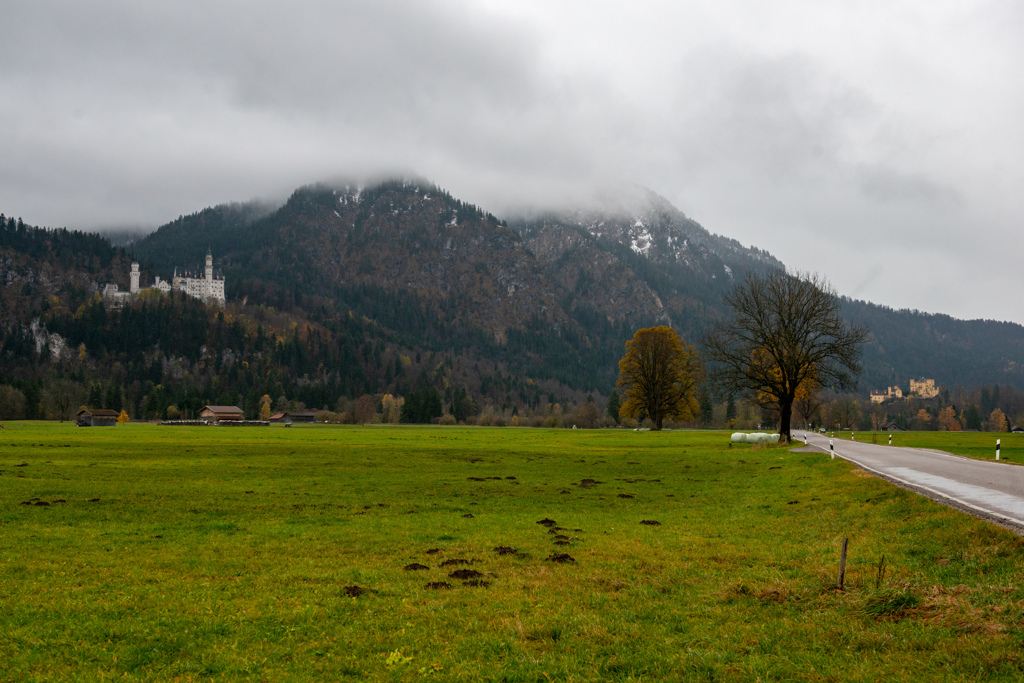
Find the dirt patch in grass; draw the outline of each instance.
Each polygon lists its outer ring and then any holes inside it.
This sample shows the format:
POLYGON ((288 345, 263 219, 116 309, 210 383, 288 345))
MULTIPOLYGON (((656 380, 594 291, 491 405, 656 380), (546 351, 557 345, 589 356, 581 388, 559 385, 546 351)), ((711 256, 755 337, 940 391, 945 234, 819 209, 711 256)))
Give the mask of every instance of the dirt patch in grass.
POLYGON ((467 565, 471 563, 469 560, 462 558, 452 558, 442 562, 442 563, 438 566, 442 568, 452 566, 467 565))
POLYGON ((343 588, 343 592, 346 596, 354 598, 360 597, 368 592, 367 590, 357 585, 352 585, 343 588))
POLYGON ((461 580, 481 579, 484 575, 480 571, 469 569, 460 569, 449 574, 449 578, 461 580))
POLYGON ((469 587, 489 587, 492 583, 488 581, 473 579, 475 580, 464 581, 462 585, 469 587))
POLYGON ((619 498, 626 499, 633 499, 636 497, 632 494, 619 493, 617 497, 619 498))
POLYGON ((554 520, 546 518, 535 523, 547 527, 553 527, 558 523, 554 520))
POLYGON ((498 546, 493 549, 500 556, 509 555, 513 555, 518 554, 517 549, 509 546, 498 546))
POLYGON ((575 564, 576 560, 572 557, 566 553, 557 553, 547 558, 547 560, 555 563, 566 564, 575 564))
POLYGON ((430 582, 425 585, 425 589, 436 590, 446 590, 452 588, 451 584, 445 581, 437 581, 435 582, 430 582))
POLYGON ((441 551, 440 550, 439 548, 432 548, 425 551, 425 554, 432 555, 437 554, 441 551))
POLYGON ((407 571, 413 571, 428 570, 429 568, 428 566, 418 563, 413 563, 406 565, 403 569, 407 571))
POLYGON ((580 488, 587 489, 593 488, 594 486, 599 485, 605 483, 591 478, 584 478, 577 484, 580 488))
POLYGON ((654 520, 641 520, 640 523, 641 525, 656 526, 661 525, 661 522, 654 520))

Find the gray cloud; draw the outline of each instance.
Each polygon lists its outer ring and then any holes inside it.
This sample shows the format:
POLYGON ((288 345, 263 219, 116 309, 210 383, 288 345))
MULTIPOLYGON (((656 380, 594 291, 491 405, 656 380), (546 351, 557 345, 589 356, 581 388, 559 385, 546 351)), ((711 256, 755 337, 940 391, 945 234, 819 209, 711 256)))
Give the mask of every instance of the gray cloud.
MULTIPOLYGON (((305 2, 177 1, 9 1, 0 10, 6 35, 0 61, 0 210, 39 224, 91 228, 157 224, 217 202, 283 195, 299 184, 337 176, 367 176, 391 171, 416 172, 495 212, 579 200, 598 187, 639 182, 663 194, 708 228, 770 250, 795 269, 822 269, 808 262, 810 250, 843 256, 826 271, 840 290, 901 306, 1024 321, 1024 310, 1009 298, 986 297, 991 244, 1019 252, 1024 246, 1019 232, 1023 87, 1014 74, 1024 54, 1018 3, 891 2, 868 6, 814 6, 783 0, 769 8, 738 0, 677 5, 486 0, 305 2), (924 256, 943 267, 927 276, 905 264, 924 256)), ((1002 286, 1020 290, 1024 277, 1011 274, 1002 286)))

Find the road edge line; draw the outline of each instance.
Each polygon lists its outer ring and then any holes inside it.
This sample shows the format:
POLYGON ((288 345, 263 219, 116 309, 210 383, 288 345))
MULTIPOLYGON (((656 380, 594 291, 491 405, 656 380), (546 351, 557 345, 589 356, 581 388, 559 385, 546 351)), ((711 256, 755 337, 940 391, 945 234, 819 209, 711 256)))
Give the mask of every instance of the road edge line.
MULTIPOLYGON (((984 518, 991 521, 996 520, 1014 526, 1012 530, 1024 536, 1024 521, 992 511, 962 500, 946 493, 887 474, 866 465, 848 456, 835 452, 835 456, 840 458, 884 480, 897 484, 910 491, 921 490, 926 491, 941 499, 948 500, 982 514, 984 518)), ((827 454, 831 452, 815 444, 808 444, 820 449, 827 454)))

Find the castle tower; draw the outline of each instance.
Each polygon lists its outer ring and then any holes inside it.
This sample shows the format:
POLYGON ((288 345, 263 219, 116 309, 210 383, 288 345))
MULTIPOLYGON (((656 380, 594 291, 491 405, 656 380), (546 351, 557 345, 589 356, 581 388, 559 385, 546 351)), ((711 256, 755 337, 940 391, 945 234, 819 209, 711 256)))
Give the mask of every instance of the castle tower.
POLYGON ((208 283, 212 283, 213 277, 213 261, 212 252, 208 250, 206 257, 205 266, 205 278, 208 283))
POLYGON ((139 290, 140 274, 138 261, 131 264, 130 283, 130 293, 134 295, 138 294, 139 290))

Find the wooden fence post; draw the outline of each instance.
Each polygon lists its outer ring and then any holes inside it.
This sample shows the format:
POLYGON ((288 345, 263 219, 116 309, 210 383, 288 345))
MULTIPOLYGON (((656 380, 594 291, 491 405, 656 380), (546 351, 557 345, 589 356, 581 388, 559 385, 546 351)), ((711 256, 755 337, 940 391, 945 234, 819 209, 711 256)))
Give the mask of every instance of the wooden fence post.
POLYGON ((846 561, 847 560, 848 538, 844 537, 842 542, 838 580, 838 588, 840 591, 844 590, 846 561))

